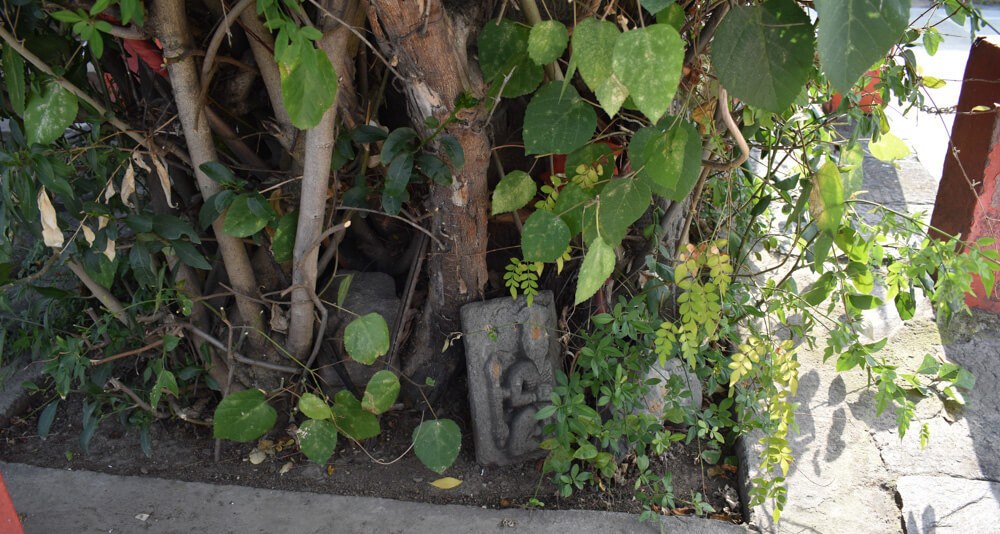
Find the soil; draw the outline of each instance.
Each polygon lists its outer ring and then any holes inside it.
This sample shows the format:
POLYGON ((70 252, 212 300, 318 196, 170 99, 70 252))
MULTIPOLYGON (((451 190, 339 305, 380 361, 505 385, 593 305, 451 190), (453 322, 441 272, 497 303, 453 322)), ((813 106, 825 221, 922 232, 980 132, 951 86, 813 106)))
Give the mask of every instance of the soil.
MULTIPOLYGON (((60 406, 48 437, 42 441, 37 432, 40 397, 23 417, 13 417, 10 426, 0 431, 0 460, 63 469, 86 470, 131 476, 144 476, 271 489, 376 497, 432 503, 473 505, 488 508, 524 507, 535 497, 548 509, 582 509, 642 513, 642 504, 634 498, 634 464, 627 456, 620 465, 626 477, 618 481, 603 480, 600 487, 575 491, 570 498, 559 498, 550 475, 542 473, 542 460, 501 467, 483 467, 475 461, 472 436, 467 418, 454 417, 464 432, 461 452, 455 464, 440 476, 424 467, 408 448, 413 428, 420 423, 421 413, 410 410, 393 411, 381 417, 382 434, 359 445, 343 439, 326 467, 307 461, 284 431, 274 430, 255 443, 221 442, 219 462, 214 459, 216 443, 210 428, 176 419, 158 420, 150 428, 152 456, 148 458, 141 449, 139 431, 122 423, 114 414, 101 420, 85 454, 80 445, 83 395, 70 395, 60 406), (441 476, 451 476, 463 482, 447 491, 428 484, 441 476), (259 464, 249 461, 254 448, 266 449, 259 464)), ((671 472, 677 507, 665 513, 692 514, 693 509, 679 499, 688 500, 697 491, 718 511, 712 518, 737 522, 742 520, 735 500, 737 483, 735 471, 698 463, 696 442, 688 446, 678 443, 651 464, 657 473, 671 472)))

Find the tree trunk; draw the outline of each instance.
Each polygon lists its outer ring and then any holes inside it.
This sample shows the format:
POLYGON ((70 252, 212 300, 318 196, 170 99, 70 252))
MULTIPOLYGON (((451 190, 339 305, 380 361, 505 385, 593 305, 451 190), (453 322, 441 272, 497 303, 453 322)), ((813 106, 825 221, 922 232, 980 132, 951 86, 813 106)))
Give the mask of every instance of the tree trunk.
MULTIPOLYGON (((415 383, 423 385, 428 377, 438 385, 435 391, 441 391, 464 359, 459 345, 440 352, 449 334, 461 331, 459 309, 463 304, 482 297, 487 278, 486 262, 487 176, 491 146, 490 137, 485 128, 486 111, 480 106, 458 114, 461 121, 450 125, 445 133, 456 139, 464 150, 465 166, 454 170, 452 186, 432 186, 428 208, 434 212, 431 230, 445 246, 433 246, 428 260, 429 284, 427 300, 417 326, 413 347, 402 369, 415 383)), ((411 120, 424 136, 431 134, 422 124, 423 119, 432 115, 443 122, 453 110, 456 97, 466 91, 481 98, 484 85, 478 70, 469 63, 465 45, 475 25, 449 15, 439 0, 426 0, 421 10, 402 0, 373 0, 370 18, 382 50, 401 75, 411 120)), ((483 2, 479 7, 488 9, 491 2, 483 2)))

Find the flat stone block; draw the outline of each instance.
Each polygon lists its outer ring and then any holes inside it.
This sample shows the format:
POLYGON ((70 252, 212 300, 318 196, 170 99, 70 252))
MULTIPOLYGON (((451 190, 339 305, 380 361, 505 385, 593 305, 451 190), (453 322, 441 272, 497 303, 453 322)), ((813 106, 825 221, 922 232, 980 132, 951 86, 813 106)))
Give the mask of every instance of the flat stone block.
POLYGON ((550 402, 549 398, 555 383, 554 373, 557 368, 559 345, 556 338, 557 317, 552 292, 544 291, 536 295, 530 308, 523 296, 516 299, 502 298, 468 304, 461 309, 463 339, 467 360, 469 394, 478 463, 485 465, 503 465, 545 455, 538 447, 543 438, 544 422, 535 420, 535 414, 550 402))
POLYGON ((904 476, 897 481, 897 491, 902 501, 902 514, 907 534, 993 532, 1000 532, 1000 483, 995 482, 947 477, 921 476, 904 476))

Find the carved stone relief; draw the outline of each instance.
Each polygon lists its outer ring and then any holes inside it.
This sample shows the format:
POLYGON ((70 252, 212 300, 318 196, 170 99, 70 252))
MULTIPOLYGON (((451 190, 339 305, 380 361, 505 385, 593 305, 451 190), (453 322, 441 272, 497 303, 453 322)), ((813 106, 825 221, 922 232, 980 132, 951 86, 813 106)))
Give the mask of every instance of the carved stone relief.
POLYGON ((545 291, 536 295, 530 309, 523 296, 517 299, 503 298, 469 304, 462 308, 461 315, 467 361, 469 392, 477 459, 483 465, 502 465, 545 455, 538 447, 543 438, 544 422, 535 420, 535 413, 550 403, 549 398, 555 382, 553 375, 558 363, 559 349, 555 309, 551 292, 545 291))

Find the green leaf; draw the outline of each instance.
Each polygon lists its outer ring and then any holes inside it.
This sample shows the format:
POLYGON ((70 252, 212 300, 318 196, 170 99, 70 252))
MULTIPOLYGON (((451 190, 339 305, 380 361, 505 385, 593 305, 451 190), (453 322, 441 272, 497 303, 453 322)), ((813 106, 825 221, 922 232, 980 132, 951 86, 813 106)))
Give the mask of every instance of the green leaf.
POLYGON ((866 264, 858 262, 850 262, 845 271, 852 281, 858 292, 865 293, 871 293, 874 288, 874 275, 866 264))
POLYGON ((349 292, 349 287, 353 280, 354 274, 348 274, 340 284, 338 288, 337 297, 337 307, 343 307, 344 303, 349 292))
POLYGON ((815 51, 815 40, 809 16, 792 0, 771 0, 755 6, 735 6, 725 17, 719 26, 712 44, 712 62, 722 84, 732 95, 753 106, 780 114, 790 106, 812 74, 815 51))
POLYGON ((210 270, 212 266, 197 249, 189 242, 182 240, 172 240, 171 245, 178 258, 184 263, 195 268, 205 270, 210 270))
POLYGON ((270 217, 263 217, 258 214, 257 208, 259 200, 264 198, 258 192, 240 194, 233 200, 226 212, 222 231, 229 235, 240 238, 251 236, 265 227, 270 222, 270 217), (253 201, 256 208, 251 209, 252 197, 261 197, 253 201))
POLYGON ((680 32, 685 22, 686 16, 683 8, 675 3, 671 3, 671 4, 657 12, 656 13, 656 17, 657 23, 666 24, 680 32))
POLYGON ((811 306, 816 306, 825 301, 836 284, 833 273, 827 272, 814 282, 808 292, 803 295, 803 299, 811 306))
POLYGON ((591 90, 595 90, 608 79, 612 72, 612 55, 608 52, 613 50, 616 41, 621 33, 617 26, 611 21, 600 21, 595 18, 586 18, 578 23, 574 28, 572 39, 573 54, 582 78, 591 90))
POLYGON ((414 162, 414 154, 407 152, 398 154, 391 162, 388 166, 385 185, 385 193, 391 196, 399 196, 404 192, 412 177, 414 162))
POLYGON ((609 182, 600 193, 597 211, 597 222, 600 235, 608 245, 613 247, 618 245, 627 233, 628 227, 642 216, 650 205, 652 199, 649 187, 640 181, 628 178, 624 178, 609 182))
POLYGON ((282 95, 285 107, 293 124, 303 130, 310 129, 318 125, 324 114, 335 103, 338 85, 337 74, 326 53, 306 44, 294 58, 293 63, 279 62, 282 95))
POLYGON ((450 169, 438 158, 429 154, 421 154, 416 159, 416 165, 420 168, 421 172, 436 183, 443 186, 451 185, 453 178, 450 169))
POLYGON ((301 423, 298 432, 299 444, 302 451, 308 459, 322 466, 326 463, 336 448, 338 435, 336 426, 331 421, 311 419, 301 423))
POLYGON ((828 161, 820 168, 814 176, 812 189, 809 197, 810 211, 820 230, 835 234, 840 225, 844 210, 843 187, 839 170, 834 162, 828 161))
POLYGON ((885 56, 907 28, 911 0, 815 0, 818 13, 817 45, 821 67, 834 87, 843 94, 848 94, 861 76, 875 63, 885 56))
POLYGON ((78 109, 77 96, 62 88, 58 83, 50 82, 44 85, 41 94, 33 94, 26 104, 24 115, 24 123, 26 139, 29 144, 36 143, 46 145, 50 144, 61 137, 76 117, 78 109))
POLYGON ((672 4, 674 4, 675 0, 640 0, 640 4, 649 12, 654 14, 658 12, 672 4))
POLYGON ((66 23, 73 23, 78 22, 86 18, 80 14, 75 13, 71 11, 65 10, 58 11, 54 12, 49 15, 58 21, 66 23))
POLYGON ((900 292, 895 296, 894 303, 895 307, 901 319, 905 321, 913 318, 916 310, 916 300, 912 294, 908 292, 900 292))
POLYGON ((455 139, 449 136, 440 136, 439 141, 451 163, 456 170, 460 170, 464 165, 465 161, 464 155, 464 151, 460 143, 455 139))
POLYGON ((214 430, 213 434, 215 438, 228 439, 240 442, 251 441, 261 436, 273 427, 277 418, 277 412, 267 403, 264 391, 251 389, 231 394, 220 402, 214 413, 213 424, 214 430))
POLYGON ((298 407, 299 411, 303 413, 306 417, 313 419, 330 419, 332 416, 332 411, 325 401, 314 394, 306 392, 299 398, 298 407))
POLYGON ((568 226, 563 220, 549 211, 540 209, 532 213, 525 222, 523 229, 521 246, 524 260, 531 262, 554 262, 565 252, 572 237, 568 226))
POLYGON ((534 25, 530 31, 528 43, 528 55, 537 65, 543 65, 554 62, 560 57, 568 44, 569 36, 565 25, 556 20, 547 20, 534 25))
POLYGON ((480 69, 486 81, 492 81, 498 85, 503 83, 504 77, 511 75, 503 87, 502 97, 510 98, 530 93, 540 85, 544 75, 543 68, 530 59, 528 51, 530 28, 505 18, 494 21, 488 21, 479 36, 478 43, 480 69))
POLYGON ((379 156, 381 163, 387 167, 401 154, 406 153, 414 154, 420 139, 416 131, 408 127, 404 127, 392 131, 388 136, 383 144, 382 149, 379 156))
POLYGON ((878 298, 871 295, 849 294, 847 297, 849 303, 854 307, 861 310, 866 310, 875 308, 882 305, 884 303, 878 298))
MULTIPOLYGON (((701 159, 702 147, 700 135, 694 125, 685 121, 677 121, 677 125, 664 131, 658 125, 657 129, 660 133, 648 141, 642 150, 642 160, 645 165, 645 177, 650 178, 645 181, 652 191, 663 197, 679 202, 683 202, 697 182, 701 169, 701 159)), ((661 121, 661 125, 667 121, 661 121)))
POLYGON ((392 372, 388 370, 380 370, 372 376, 367 385, 361 402, 362 408, 375 414, 380 414, 388 410, 396 400, 400 391, 400 385, 398 377, 392 372))
POLYGON ((509 173, 498 183, 492 198, 492 215, 514 211, 523 207, 534 197, 537 191, 536 184, 530 175, 525 172, 517 170, 509 173))
POLYGON ((332 410, 335 422, 339 430, 348 436, 358 441, 373 437, 380 433, 379 421, 375 415, 363 409, 360 402, 348 391, 344 390, 337 393, 335 397, 335 404, 332 410))
POLYGON ((374 126, 365 124, 359 126, 352 130, 349 136, 351 140, 362 144, 380 141, 386 139, 388 135, 386 131, 374 126))
POLYGON ((618 78, 612 74, 613 57, 607 52, 613 49, 621 32, 615 24, 609 21, 599 21, 594 18, 587 18, 578 23, 574 28, 572 39, 573 51, 572 57, 588 87, 594 91, 602 108, 613 117, 628 96, 628 91, 618 78))
POLYGON ((924 29, 922 42, 928 54, 932 56, 936 54, 940 44, 943 42, 944 38, 936 28, 929 27, 924 29))
POLYGON ((0 60, 9 99, 12 108, 17 115, 23 116, 25 109, 25 76, 23 58, 6 41, 3 45, 2 56, 0 60))
POLYGON ((567 154, 585 144, 591 137, 597 125, 597 118, 594 109, 583 100, 572 86, 564 87, 563 82, 550 82, 537 91, 528 105, 525 113, 523 134, 526 154, 539 154, 548 153, 567 154))
POLYGON ((175 215, 167 214, 157 214, 152 217, 152 225, 151 230, 165 239, 170 240, 175 240, 180 238, 186 236, 194 243, 200 243, 200 239, 194 229, 186 222, 175 215))
POLYGON ((292 260, 298 221, 299 211, 295 209, 281 217, 274 234, 271 245, 275 261, 280 262, 278 263, 292 260))
POLYGON ((850 167, 842 173, 844 198, 851 198, 852 195, 862 189, 864 176, 863 165, 864 151, 861 143, 855 142, 850 147, 841 151, 840 157, 838 165, 842 167, 850 167))
POLYGON ((390 347, 388 327, 383 317, 377 313, 371 313, 354 319, 345 329, 344 338, 345 349, 354 361, 367 365, 374 363, 377 358, 387 353, 390 347))
POLYGON ((200 165, 199 168, 207 177, 216 182, 225 185, 236 183, 237 179, 231 170, 221 163, 217 161, 208 161, 200 165))
POLYGON ((444 419, 425 421, 416 428, 413 434, 414 452, 425 466, 435 472, 440 474, 453 464, 459 452, 461 444, 461 433, 458 426, 452 420, 444 419))
POLYGON ((49 433, 56 414, 59 403, 59 398, 50 403, 40 414, 37 425, 37 430, 39 438, 43 440, 47 439, 49 433))
POLYGON ((640 111, 653 122, 657 122, 670 106, 679 84, 684 56, 684 45, 677 31, 671 27, 660 23, 646 27, 634 29, 623 34, 617 39, 613 53, 613 71, 628 90, 631 97, 640 111))
POLYGON ((924 374, 935 375, 938 371, 940 367, 940 363, 930 354, 925 354, 924 358, 920 367, 916 372, 920 374, 924 374))
POLYGON ((878 141, 869 143, 868 148, 873 156, 883 162, 891 162, 905 157, 910 154, 910 150, 906 143, 896 136, 890 133, 886 133, 881 135, 878 141))
POLYGON ((583 228, 583 210, 585 205, 592 201, 594 197, 575 184, 571 183, 564 186, 552 208, 552 212, 559 216, 568 226, 571 236, 579 234, 583 228))
POLYGON ((588 299, 596 293, 612 273, 615 266, 616 257, 613 248, 605 242, 603 238, 598 237, 591 242, 580 269, 574 304, 578 305, 588 299))
POLYGON ((609 145, 602 142, 593 142, 585 145, 567 155, 565 165, 566 175, 569 179, 577 175, 576 169, 581 165, 589 167, 599 164, 603 167, 604 174, 600 177, 609 177, 614 173, 615 167, 614 153, 609 145))
POLYGON ((150 393, 150 406, 155 410, 158 404, 162 394, 162 390, 166 389, 176 397, 179 393, 176 379, 173 373, 165 369, 161 369, 157 376, 157 380, 150 393))
POLYGON ((229 207, 236 195, 232 190, 224 189, 208 198, 203 204, 199 212, 199 223, 201 227, 206 229, 210 227, 219 216, 229 207))

